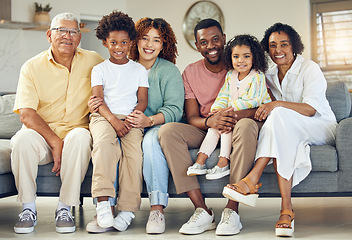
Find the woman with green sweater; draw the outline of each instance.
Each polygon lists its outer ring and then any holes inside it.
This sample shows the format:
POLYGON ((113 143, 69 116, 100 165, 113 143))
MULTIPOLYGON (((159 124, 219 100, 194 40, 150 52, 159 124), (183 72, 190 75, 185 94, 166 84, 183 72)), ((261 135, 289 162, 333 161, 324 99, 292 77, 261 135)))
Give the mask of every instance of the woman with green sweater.
POLYGON ((148 70, 149 74, 148 106, 144 113, 137 109, 126 118, 133 127, 145 128, 145 133, 142 144, 143 154, 143 173, 146 184, 151 206, 151 210, 146 227, 146 233, 163 233, 165 230, 165 221, 163 209, 168 205, 168 183, 169 171, 167 163, 159 143, 158 132, 161 125, 165 123, 179 121, 183 115, 184 89, 181 75, 175 64, 177 53, 176 43, 177 43, 175 35, 170 25, 164 19, 158 18, 154 19, 148 18, 143 18, 136 22, 137 37, 130 50, 130 58, 140 63, 148 70))

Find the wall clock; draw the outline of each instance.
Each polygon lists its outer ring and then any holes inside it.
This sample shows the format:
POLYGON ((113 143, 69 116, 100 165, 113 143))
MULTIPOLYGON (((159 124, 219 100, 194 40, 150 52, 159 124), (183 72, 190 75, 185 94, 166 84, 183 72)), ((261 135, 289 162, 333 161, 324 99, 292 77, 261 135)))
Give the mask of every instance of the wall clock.
POLYGON ((194 43, 195 42, 194 33, 194 28, 198 22, 202 20, 207 18, 211 18, 217 20, 220 24, 224 31, 224 18, 221 9, 214 2, 208 1, 199 1, 195 3, 188 9, 188 10, 184 18, 183 25, 183 33, 188 43, 193 49, 197 50, 197 49, 194 43))

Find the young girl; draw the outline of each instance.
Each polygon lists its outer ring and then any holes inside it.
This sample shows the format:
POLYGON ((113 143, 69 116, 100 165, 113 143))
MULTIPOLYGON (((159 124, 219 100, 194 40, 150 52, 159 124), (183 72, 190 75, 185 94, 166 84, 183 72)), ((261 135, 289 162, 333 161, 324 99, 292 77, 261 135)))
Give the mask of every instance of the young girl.
MULTIPOLYGON (((209 117, 221 108, 231 107, 235 110, 249 109, 258 107, 264 103, 270 102, 271 100, 267 91, 266 86, 264 73, 267 68, 267 64, 264 52, 259 42, 254 36, 248 35, 238 35, 229 41, 225 47, 225 59, 229 69, 231 69, 226 76, 225 82, 218 95, 205 122, 205 126, 209 117)), ((225 133, 213 128, 209 128, 206 136, 200 148, 196 162, 188 168, 187 175, 192 176, 206 174, 206 179, 218 179, 230 174, 229 161, 229 157, 231 150, 231 144, 232 132, 225 133), (205 162, 217 146, 216 145, 221 134, 221 144, 219 160, 216 166, 211 169, 206 169, 205 162)))

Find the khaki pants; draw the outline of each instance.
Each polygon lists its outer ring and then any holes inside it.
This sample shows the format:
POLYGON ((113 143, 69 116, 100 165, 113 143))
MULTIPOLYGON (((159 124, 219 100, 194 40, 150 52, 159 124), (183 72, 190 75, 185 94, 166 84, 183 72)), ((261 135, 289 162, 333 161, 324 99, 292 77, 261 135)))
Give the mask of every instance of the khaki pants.
MULTIPOLYGON (((141 201, 142 181, 142 170, 143 158, 141 144, 143 137, 143 129, 133 128, 123 137, 119 138, 110 123, 104 117, 97 113, 92 113, 89 125, 93 140, 92 160, 93 164, 92 189, 92 197, 99 197, 104 196, 115 197, 115 192, 114 183, 116 176, 116 168, 119 161, 121 159, 119 166, 119 182, 118 205, 118 209, 124 211, 130 211, 134 212, 139 210, 141 201)), ((116 117, 123 120, 126 116, 117 114, 116 117)))
MULTIPOLYGON (((159 140, 170 169, 175 184, 176 190, 178 194, 200 188, 198 181, 196 176, 191 177, 186 174, 188 167, 192 165, 193 163, 188 149, 195 148, 199 148, 205 136, 206 132, 192 125, 172 122, 174 123, 168 123, 162 126, 159 131, 159 140)), ((263 124, 248 118, 244 118, 237 122, 232 134, 232 151, 230 155, 230 183, 234 183, 238 181, 248 174, 253 165, 256 151, 258 133, 262 125, 263 124)))
MULTIPOLYGON (((18 192, 18 200, 23 203, 27 203, 35 201, 36 197, 36 181, 38 169, 38 165, 43 165, 53 161, 51 149, 43 137, 38 133, 31 129, 21 129, 12 137, 11 142, 12 153, 11 154, 11 165, 15 180, 16 185, 18 192)), ((59 201, 71 206, 78 205, 79 201, 81 184, 84 179, 90 159, 91 153, 91 137, 88 129, 77 128, 70 131, 64 139, 64 144, 62 152, 60 175, 62 184, 60 191, 59 201)))

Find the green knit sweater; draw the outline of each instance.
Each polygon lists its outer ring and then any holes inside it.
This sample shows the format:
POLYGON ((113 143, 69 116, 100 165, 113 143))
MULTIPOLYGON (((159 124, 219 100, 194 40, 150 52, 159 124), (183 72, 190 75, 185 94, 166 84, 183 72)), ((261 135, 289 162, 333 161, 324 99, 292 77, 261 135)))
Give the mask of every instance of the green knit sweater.
POLYGON ((172 122, 176 122, 180 120, 182 116, 183 112, 184 98, 184 89, 182 77, 177 67, 172 63, 166 60, 161 58, 157 58, 151 69, 148 79, 149 83, 148 98, 148 106, 144 113, 147 116, 151 116, 159 113, 163 114, 165 119, 165 123, 172 122))

